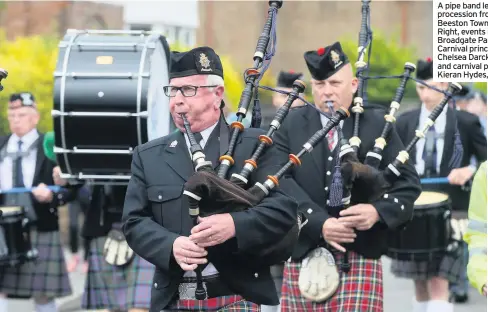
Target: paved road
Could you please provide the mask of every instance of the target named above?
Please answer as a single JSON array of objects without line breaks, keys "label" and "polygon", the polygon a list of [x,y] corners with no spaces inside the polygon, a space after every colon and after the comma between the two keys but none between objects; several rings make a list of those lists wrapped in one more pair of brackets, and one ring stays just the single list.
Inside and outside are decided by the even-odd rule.
[{"label": "paved road", "polygon": [[[383,262],[384,269],[385,305],[385,312],[411,312],[411,302],[413,295],[413,291],[412,282],[408,280],[396,278],[389,273],[390,260],[384,257]],[[84,280],[84,275],[76,272],[71,274],[72,287],[74,288],[74,295],[58,301],[58,305],[60,308],[60,312],[77,312],[86,311],[79,308],[80,297],[83,290]],[[486,312],[487,302],[485,298],[478,294],[472,289],[469,302],[465,304],[455,306],[454,312]],[[28,301],[12,300],[9,304],[9,311],[24,312],[28,312],[33,311],[33,305]]]}]

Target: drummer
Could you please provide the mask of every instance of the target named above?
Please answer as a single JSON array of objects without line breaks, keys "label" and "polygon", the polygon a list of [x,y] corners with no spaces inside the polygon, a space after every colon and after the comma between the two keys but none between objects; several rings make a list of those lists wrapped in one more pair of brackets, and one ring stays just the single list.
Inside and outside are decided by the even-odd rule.
[{"label": "drummer", "polygon": [[[434,124],[426,135],[417,142],[414,153],[410,158],[414,163],[420,178],[447,177],[450,184],[440,185],[423,185],[423,191],[428,190],[447,193],[452,201],[452,210],[457,211],[467,211],[469,203],[469,194],[462,187],[467,181],[471,179],[476,169],[470,166],[470,158],[474,155],[480,164],[487,156],[487,142],[477,117],[464,111],[456,111],[446,105]],[[445,254],[442,258],[422,262],[393,260],[392,265],[392,271],[395,276],[413,279],[415,288],[414,311],[434,311],[453,312],[453,306],[449,301],[449,281],[454,282],[458,280],[462,270],[462,251],[455,254]],[[429,115],[436,105],[440,103],[444,95],[421,84],[417,84],[416,90],[421,102],[420,108],[405,113],[398,117],[396,123],[397,131],[405,145],[414,138],[416,129],[422,129]],[[429,85],[446,91],[448,83],[433,82],[433,62],[429,58],[427,61],[419,60],[417,66],[417,78]],[[453,154],[458,152],[455,147],[460,143],[463,149],[461,168],[450,170],[449,163]],[[455,140],[456,136],[456,124],[461,142]]]},{"label": "drummer", "polygon": [[[7,118],[11,133],[5,136],[0,137],[0,190],[5,191],[14,187],[27,189],[25,193],[9,193],[0,195],[0,205],[23,206],[34,228],[31,232],[31,241],[33,246],[38,252],[38,259],[34,262],[28,262],[18,267],[0,267],[0,312],[8,311],[6,296],[33,298],[35,303],[35,311],[48,312],[57,311],[54,299],[69,296],[72,292],[64,258],[59,229],[57,207],[64,204],[67,195],[74,195],[70,193],[55,193],[45,186],[54,184],[52,173],[55,164],[43,152],[43,143],[44,135],[36,129],[40,118],[34,96],[28,92],[11,94],[8,104]],[[30,188],[36,186],[35,191]]]}]

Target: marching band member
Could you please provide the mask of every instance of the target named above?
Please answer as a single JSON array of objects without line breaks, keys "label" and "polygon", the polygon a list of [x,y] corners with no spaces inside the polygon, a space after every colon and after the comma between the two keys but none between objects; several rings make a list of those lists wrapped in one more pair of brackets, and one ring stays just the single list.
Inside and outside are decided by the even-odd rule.
[{"label": "marching band member", "polygon": [[[293,82],[298,79],[303,80],[303,74],[295,72],[291,70],[287,72],[280,71],[277,81],[276,89],[288,92],[291,92],[293,87]],[[278,110],[279,108],[285,104],[287,98],[287,94],[284,94],[276,92],[273,93],[272,102],[273,106]],[[297,99],[292,103],[291,107],[296,107],[304,105],[303,101]],[[300,95],[303,96],[303,94]]]},{"label": "marching band member", "polygon": [[[81,305],[83,309],[105,309],[111,312],[121,311],[138,312],[149,311],[150,305],[150,299],[149,295],[152,285],[151,281],[154,274],[154,266],[134,253],[125,254],[126,246],[121,229],[121,221],[123,205],[127,187],[123,185],[94,185],[91,191],[90,202],[86,212],[81,235],[89,242],[88,249],[88,271]],[[58,185],[66,185],[67,182],[60,177],[60,168],[56,167],[54,171],[55,181]],[[111,254],[110,249],[116,252]],[[113,261],[116,256],[117,262]],[[122,252],[117,255],[117,251]]]},{"label": "marching band member", "polygon": [[[180,114],[185,114],[198,141],[204,149],[206,157],[216,167],[221,150],[227,150],[229,128],[224,119],[222,111],[224,88],[224,74],[219,56],[210,47],[198,47],[186,52],[172,52],[170,84],[164,88],[165,94],[170,97],[170,110],[174,121],[180,131],[137,147],[133,152],[132,171],[124,206],[124,232],[130,246],[140,255],[156,266],[151,297],[151,311],[191,311],[214,310],[237,311],[259,311],[259,304],[274,305],[279,303],[268,266],[253,268],[247,263],[238,264],[230,259],[221,259],[219,267],[227,273],[221,274],[212,263],[206,263],[207,247],[219,245],[225,242],[232,245],[239,251],[255,250],[272,246],[288,232],[297,221],[297,207],[295,201],[278,190],[272,192],[258,205],[246,211],[218,214],[200,219],[199,225],[192,227],[187,200],[183,194],[184,182],[195,172],[190,156],[190,146]],[[250,157],[258,143],[258,136],[265,132],[254,128],[244,128],[235,150],[235,170],[242,168],[244,160]],[[274,149],[270,148],[260,162],[260,166],[251,176],[252,183],[265,180],[267,176],[278,169],[273,163]],[[209,297],[205,300],[196,300],[194,271],[198,264],[208,264],[201,274]]]},{"label": "marching band member", "polygon": [[34,97],[30,92],[11,94],[8,106],[7,117],[11,134],[0,138],[0,189],[6,190],[16,187],[38,187],[30,193],[8,194],[1,195],[0,202],[4,205],[23,206],[26,210],[26,215],[32,223],[31,238],[33,247],[38,249],[38,257],[35,261],[27,262],[18,267],[0,267],[0,312],[7,312],[6,296],[25,298],[34,298],[36,312],[52,312],[57,311],[54,299],[72,295],[72,290],[67,272],[59,230],[57,207],[72,199],[72,193],[61,192],[57,194],[53,193],[46,185],[53,185],[52,172],[55,164],[44,155],[43,148],[44,134],[38,132],[36,128],[40,117]]},{"label": "marching band member", "polygon": [[487,293],[487,231],[487,170],[485,161],[480,166],[477,173],[475,175],[472,187],[468,214],[469,222],[468,228],[464,236],[464,241],[468,244],[469,250],[468,275],[469,281],[475,289],[486,297]]},{"label": "marching band member", "polygon": [[[304,155],[301,166],[293,170],[293,177],[300,186],[300,191],[293,194],[308,221],[301,230],[299,241],[290,260],[285,264],[281,303],[282,311],[363,311],[383,311],[383,289],[382,268],[380,258],[386,251],[387,230],[399,228],[410,220],[414,202],[420,194],[419,180],[414,168],[408,165],[401,168],[401,175],[388,192],[388,197],[369,203],[354,203],[354,194],[365,190],[352,188],[352,206],[341,211],[338,218],[332,217],[327,209],[335,163],[335,152],[339,144],[337,131],[333,129],[324,141],[318,144],[310,154]],[[348,58],[343,52],[340,43],[337,42],[329,46],[305,53],[304,58],[312,77],[311,84],[315,106],[325,112],[329,112],[326,102],[332,102],[336,111],[339,107],[350,108],[359,82],[354,76]],[[326,125],[327,118],[318,113],[314,108],[307,105],[290,111],[284,123],[274,137],[274,142],[283,153],[283,162],[287,162],[289,153],[294,153],[302,149],[302,144],[317,131]],[[318,247],[325,247],[332,253],[333,259],[324,259],[322,264],[317,264],[317,270],[325,270],[334,259],[339,268],[332,266],[340,274],[337,278],[338,288],[329,298],[317,302],[305,298],[299,283],[319,285],[323,283],[312,270],[308,276],[302,276],[303,266],[314,254]],[[374,144],[374,140],[381,135],[384,124],[384,116],[373,109],[365,109],[360,122],[360,138],[362,142],[359,152],[359,160],[364,161],[367,152]],[[404,147],[395,131],[391,131],[380,167],[381,171],[395,159],[398,154]],[[341,122],[344,136],[348,140],[352,135],[354,121],[352,117]],[[328,288],[335,282],[329,279],[324,286]]]},{"label": "marching band member", "polygon": [[[469,113],[459,110],[454,110],[447,105],[430,129],[425,138],[418,141],[409,162],[413,164],[421,177],[448,177],[449,185],[424,185],[423,190],[437,190],[448,194],[452,202],[452,211],[457,212],[465,212],[469,204],[469,193],[461,188],[472,177],[477,168],[470,166],[470,158],[475,155],[479,163],[486,160],[487,154],[486,150],[487,142],[477,117]],[[453,311],[453,306],[448,302],[449,296],[449,281],[457,283],[463,270],[462,249],[458,253],[447,253],[444,257],[427,262],[403,261],[392,260],[392,271],[394,275],[414,280],[415,290],[414,311]],[[422,103],[421,108],[404,113],[397,118],[396,128],[403,143],[407,144],[413,138],[416,129],[421,129],[430,113],[442,100],[444,94],[417,83],[417,93]],[[445,91],[448,87],[448,83],[433,82],[433,64],[431,60],[418,60],[416,76],[429,85]],[[449,170],[449,162],[454,151],[455,141],[455,131],[456,119],[463,150],[461,168]]]}]

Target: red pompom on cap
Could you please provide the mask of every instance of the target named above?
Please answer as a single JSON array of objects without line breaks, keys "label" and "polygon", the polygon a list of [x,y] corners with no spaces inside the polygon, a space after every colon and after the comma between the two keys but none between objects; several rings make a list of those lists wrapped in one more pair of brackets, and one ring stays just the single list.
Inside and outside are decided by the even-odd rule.
[{"label": "red pompom on cap", "polygon": [[322,48],[317,49],[317,53],[320,57],[321,56],[325,54],[325,48],[321,47]]},{"label": "red pompom on cap", "polygon": [[427,57],[426,61],[427,59],[427,62],[432,62],[432,58],[431,57]]},{"label": "red pompom on cap", "polygon": [[289,72],[290,74],[294,74],[296,72],[293,70],[289,70]]}]

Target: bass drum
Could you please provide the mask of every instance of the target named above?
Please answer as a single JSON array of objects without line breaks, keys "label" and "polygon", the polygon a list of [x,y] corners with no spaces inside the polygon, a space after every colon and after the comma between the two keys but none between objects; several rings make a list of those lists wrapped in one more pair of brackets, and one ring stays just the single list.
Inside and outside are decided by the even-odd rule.
[{"label": "bass drum", "polygon": [[137,146],[151,140],[168,134],[175,129],[169,110],[169,98],[164,95],[162,87],[169,83],[169,67],[170,49],[165,37],[156,33],[140,31],[117,31],[69,30],[59,45],[59,53],[54,78],[54,108],[52,112],[55,136],[54,152],[64,179],[72,179],[89,180],[93,183],[128,183],[133,149]]}]

